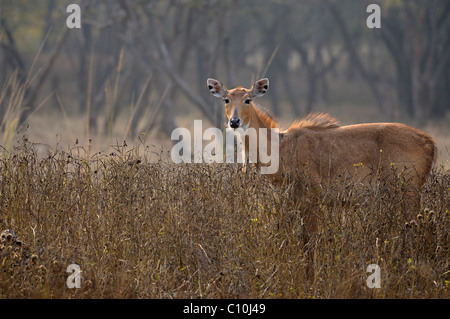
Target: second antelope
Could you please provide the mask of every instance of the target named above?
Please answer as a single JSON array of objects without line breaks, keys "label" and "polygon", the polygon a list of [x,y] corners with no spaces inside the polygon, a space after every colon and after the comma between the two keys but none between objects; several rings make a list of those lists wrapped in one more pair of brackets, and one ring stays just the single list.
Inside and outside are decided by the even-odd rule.
[{"label": "second antelope", "polygon": [[[301,175],[308,171],[312,186],[316,188],[323,183],[343,176],[369,184],[376,171],[389,172],[393,164],[406,182],[408,186],[406,193],[411,200],[405,201],[406,210],[410,212],[407,217],[411,219],[420,207],[420,191],[436,162],[437,156],[437,149],[433,138],[424,132],[401,123],[374,123],[340,126],[335,119],[324,113],[315,113],[295,121],[288,129],[279,131],[279,168],[277,173],[268,175],[272,182],[280,184],[287,180],[301,180]],[[258,133],[260,128],[277,128],[277,122],[270,114],[254,104],[253,100],[264,95],[269,89],[269,80],[265,78],[256,81],[249,90],[240,86],[229,90],[217,80],[209,78],[207,84],[210,93],[224,101],[228,128],[233,130],[255,128]],[[270,145],[270,134],[266,135],[267,145]],[[249,147],[248,143],[244,143],[247,151]],[[388,178],[388,182],[393,180]]]}]

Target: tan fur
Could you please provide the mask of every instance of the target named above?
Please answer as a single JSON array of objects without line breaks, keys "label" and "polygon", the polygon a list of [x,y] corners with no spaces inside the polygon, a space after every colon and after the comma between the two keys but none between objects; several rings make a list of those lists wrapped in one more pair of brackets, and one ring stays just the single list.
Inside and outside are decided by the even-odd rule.
[{"label": "tan fur", "polygon": [[231,102],[226,106],[226,113],[228,120],[232,117],[235,108],[237,108],[237,111],[243,121],[243,125],[249,125],[249,127],[260,128],[260,127],[273,128],[277,127],[277,122],[273,118],[268,112],[263,110],[258,107],[251,101],[249,105],[244,103],[245,99],[249,97],[249,90],[239,87],[228,91]]},{"label": "tan fur", "polygon": [[395,123],[380,123],[351,125],[347,126],[327,125],[313,125],[307,126],[301,121],[294,126],[288,129],[285,137],[280,146],[280,157],[283,164],[282,170],[289,171],[293,169],[308,166],[315,177],[320,181],[326,178],[333,178],[344,172],[354,174],[356,165],[359,176],[363,178],[372,173],[380,167],[384,170],[388,169],[394,164],[398,170],[405,170],[411,176],[413,184],[420,188],[425,181],[436,159],[435,143],[429,135],[421,131],[403,124]]},{"label": "tan fur", "polygon": [[[402,206],[407,220],[414,219],[420,208],[420,191],[437,160],[437,150],[434,140],[427,134],[417,129],[398,123],[385,123],[359,124],[339,127],[334,121],[312,123],[308,118],[305,122],[299,121],[289,128],[285,137],[280,145],[280,172],[270,177],[274,183],[281,183],[288,177],[294,180],[299,179],[306,169],[310,175],[313,187],[331,181],[335,182],[350,176],[355,183],[363,183],[373,188],[376,177],[382,179],[391,190],[395,188],[392,170],[394,166],[404,184],[406,196]],[[322,119],[328,115],[321,115]]]},{"label": "tan fur", "polygon": [[[257,150],[259,146],[259,135],[258,128],[277,128],[277,123],[269,113],[256,106],[252,100],[249,105],[244,103],[245,99],[249,98],[249,90],[240,87],[228,91],[229,93],[228,98],[231,100],[225,108],[228,121],[233,116],[235,109],[237,109],[237,113],[241,119],[243,127],[255,127],[258,133],[257,138]],[[249,151],[249,139],[247,135],[245,143],[245,150]],[[268,130],[268,144],[267,148],[270,149],[270,130]]]},{"label": "tan fur", "polygon": [[294,122],[289,129],[289,130],[293,130],[297,128],[304,127],[308,127],[313,129],[316,128],[320,129],[325,128],[335,128],[339,126],[337,120],[324,113],[312,113],[308,115],[303,119],[294,121]]},{"label": "tan fur", "polygon": [[[288,177],[291,181],[300,180],[306,170],[310,174],[313,187],[317,187],[325,182],[334,181],[338,178],[350,177],[356,182],[370,183],[379,171],[385,172],[386,176],[392,166],[408,185],[408,193],[412,199],[405,202],[409,211],[417,212],[421,189],[437,160],[437,149],[433,138],[424,132],[409,126],[398,123],[376,123],[339,126],[337,120],[324,113],[314,113],[294,122],[287,130],[281,132],[283,137],[279,149],[280,166],[278,173],[268,176],[275,184],[282,184]],[[252,89],[238,88],[226,91],[231,102],[225,106],[228,119],[233,116],[234,108],[237,108],[237,113],[243,124],[256,129],[277,127],[276,121],[266,112],[255,106],[252,101],[249,105],[244,104],[244,100],[248,97]]]}]

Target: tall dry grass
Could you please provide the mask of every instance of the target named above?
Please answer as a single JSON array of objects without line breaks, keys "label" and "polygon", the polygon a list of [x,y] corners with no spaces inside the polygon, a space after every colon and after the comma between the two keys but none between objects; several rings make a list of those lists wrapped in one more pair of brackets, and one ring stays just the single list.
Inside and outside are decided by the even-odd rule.
[{"label": "tall dry grass", "polygon": [[[47,156],[38,156],[38,145],[29,142],[26,137],[9,152],[3,152],[0,161],[0,228],[9,231],[2,234],[0,249],[0,295],[4,298],[36,297],[41,298],[449,298],[450,285],[450,177],[441,171],[435,172],[423,191],[425,209],[419,212],[415,223],[405,223],[402,211],[403,190],[355,192],[331,184],[319,197],[306,193],[299,197],[293,196],[294,183],[280,189],[274,188],[263,175],[251,169],[245,174],[232,165],[210,164],[173,165],[163,160],[152,162],[154,149],[144,144],[133,147],[118,146],[107,153],[95,153],[81,146],[47,148]],[[66,286],[67,266],[74,262],[82,269],[81,289],[70,289]],[[381,268],[381,288],[369,288],[366,284],[368,264],[378,264]],[[305,230],[304,223],[310,212],[318,212],[318,232],[312,235]]]}]

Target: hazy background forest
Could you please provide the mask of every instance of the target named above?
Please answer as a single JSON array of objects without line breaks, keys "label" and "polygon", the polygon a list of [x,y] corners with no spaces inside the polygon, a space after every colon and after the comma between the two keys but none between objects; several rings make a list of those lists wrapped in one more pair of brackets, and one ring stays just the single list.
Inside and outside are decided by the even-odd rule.
[{"label": "hazy background forest", "polygon": [[[250,165],[245,175],[238,166],[223,164],[173,164],[158,157],[161,146],[170,151],[172,130],[178,127],[193,128],[194,120],[204,120],[202,127],[224,127],[223,103],[208,92],[206,78],[216,78],[230,88],[240,85],[249,88],[256,79],[269,77],[271,89],[256,102],[272,112],[283,128],[312,111],[328,112],[344,125],[365,122],[404,122],[432,134],[440,150],[438,163],[450,169],[450,0],[301,0],[82,0],[0,0],[0,299],[11,298],[265,298],[450,298],[450,174],[439,166],[421,190],[422,206],[412,222],[404,216],[408,182],[393,162],[390,167],[394,179],[384,179],[378,168],[373,182],[366,185],[337,180],[314,187],[312,175],[305,170],[305,177],[277,187]],[[367,28],[368,5],[376,2],[381,8],[381,28]],[[76,2],[81,8],[81,28],[69,28],[67,7]],[[381,271],[379,288],[369,285],[368,267],[376,264]],[[80,286],[71,288],[68,267],[76,265],[82,273]],[[311,219],[317,220],[317,231],[308,231]]]},{"label": "hazy background forest", "polygon": [[[206,120],[211,126],[222,127],[224,123],[222,104],[209,94],[205,84],[208,77],[217,78],[229,88],[239,85],[249,87],[257,78],[266,77],[270,78],[270,92],[258,102],[273,113],[283,127],[312,111],[329,112],[343,124],[384,121],[403,122],[425,130],[434,136],[440,149],[440,163],[448,166],[450,138],[450,0],[369,1],[353,0],[326,1],[270,0],[251,1],[235,0],[142,0],[42,1],[0,0],[0,144],[7,149],[26,133],[31,140],[53,146],[57,144],[91,143],[98,149],[106,150],[109,145],[126,140],[129,145],[144,137],[147,143],[170,145],[170,134],[175,127],[192,127],[194,118]],[[381,29],[368,29],[366,7],[373,2],[381,6]],[[67,7],[72,2],[81,6],[81,29],[66,27]]]}]

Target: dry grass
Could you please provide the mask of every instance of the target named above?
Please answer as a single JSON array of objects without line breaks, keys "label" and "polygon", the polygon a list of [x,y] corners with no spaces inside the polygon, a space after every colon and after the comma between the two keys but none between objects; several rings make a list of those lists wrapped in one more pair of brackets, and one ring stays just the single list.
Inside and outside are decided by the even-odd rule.
[{"label": "dry grass", "polygon": [[[1,262],[0,293],[1,298],[344,298],[448,298],[450,289],[450,176],[438,171],[427,184],[424,193],[425,210],[419,213],[416,223],[405,224],[401,209],[402,191],[354,193],[341,189],[328,188],[319,198],[305,195],[294,199],[291,190],[295,185],[287,185],[282,189],[274,189],[264,176],[252,170],[243,175],[236,167],[228,165],[187,164],[175,165],[164,161],[152,162],[153,148],[140,144],[135,147],[119,146],[107,153],[93,153],[78,145],[65,149],[48,147],[48,155],[43,157],[37,155],[37,146],[25,138],[9,152],[2,152],[0,163],[0,228],[11,232],[3,233],[0,249]],[[66,285],[66,266],[77,263],[82,269],[81,289],[69,289]],[[366,284],[366,267],[373,262],[381,266],[381,288],[369,289]],[[304,230],[304,218],[314,210],[319,213],[318,232],[312,235]]]}]

